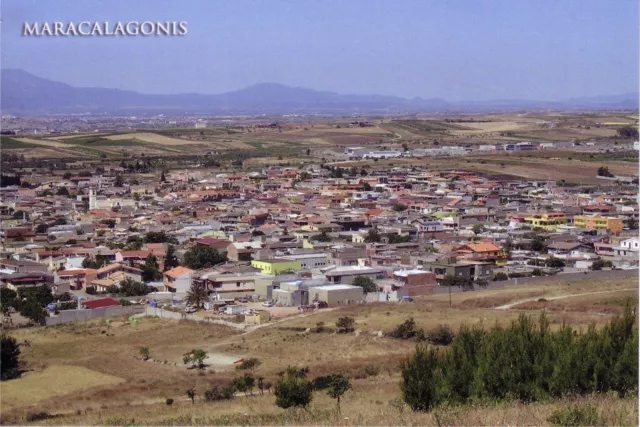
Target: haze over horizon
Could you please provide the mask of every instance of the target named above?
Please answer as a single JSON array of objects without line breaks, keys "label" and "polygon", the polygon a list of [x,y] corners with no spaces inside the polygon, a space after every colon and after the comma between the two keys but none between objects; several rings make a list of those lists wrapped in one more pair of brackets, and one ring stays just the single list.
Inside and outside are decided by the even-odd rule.
[{"label": "haze over horizon", "polygon": [[[431,2],[405,0],[392,3],[355,1],[344,4],[331,1],[297,3],[288,1],[187,2],[151,1],[82,2],[70,0],[54,0],[49,2],[2,0],[2,68],[22,69],[34,75],[78,87],[96,87],[129,90],[147,94],[220,94],[265,82],[346,94],[372,94],[465,101],[516,99],[556,101],[579,97],[613,95],[638,91],[638,3],[632,0],[609,2],[550,1],[530,2],[463,1]],[[22,22],[135,21],[188,21],[188,34],[181,37],[21,37]]]}]

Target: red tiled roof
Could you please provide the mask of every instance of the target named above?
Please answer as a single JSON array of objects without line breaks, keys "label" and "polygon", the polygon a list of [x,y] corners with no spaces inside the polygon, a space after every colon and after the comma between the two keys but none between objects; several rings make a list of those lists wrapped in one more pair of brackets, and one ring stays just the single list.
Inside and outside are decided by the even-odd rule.
[{"label": "red tiled roof", "polygon": [[94,309],[112,306],[120,305],[119,302],[114,299],[110,298],[105,298],[103,299],[87,301],[83,302],[82,305],[89,309]]}]

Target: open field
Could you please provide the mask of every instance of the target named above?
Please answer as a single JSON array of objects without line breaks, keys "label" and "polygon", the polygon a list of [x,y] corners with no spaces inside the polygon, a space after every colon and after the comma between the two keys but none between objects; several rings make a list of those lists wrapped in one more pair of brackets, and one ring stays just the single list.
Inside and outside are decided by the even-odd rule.
[{"label": "open field", "polygon": [[16,141],[32,145],[39,145],[47,147],[60,148],[65,148],[69,146],[64,143],[47,139],[25,138],[12,138]]},{"label": "open field", "polygon": [[191,143],[190,141],[181,139],[168,137],[163,135],[147,132],[143,132],[139,133],[133,133],[114,135],[107,136],[104,138],[111,140],[119,140],[138,139],[143,141],[152,143],[156,144],[173,146],[174,145],[186,145]]},{"label": "open field", "polygon": [[[32,346],[22,348],[24,365],[29,372],[22,378],[3,383],[2,422],[25,423],[25,414],[39,410],[61,415],[39,423],[56,424],[128,424],[132,418],[136,424],[214,424],[228,416],[226,424],[432,424],[436,415],[413,413],[397,403],[400,396],[398,362],[414,350],[415,341],[396,340],[383,335],[411,316],[425,331],[445,323],[455,331],[463,324],[506,324],[524,312],[536,316],[543,310],[547,313],[553,329],[564,323],[580,328],[592,323],[603,325],[620,312],[627,296],[637,302],[637,277],[631,275],[608,280],[568,280],[561,278],[544,285],[523,285],[483,291],[454,293],[449,307],[449,294],[435,294],[410,303],[370,304],[354,305],[292,318],[242,333],[223,326],[143,317],[134,327],[123,319],[112,321],[110,326],[98,321],[43,328],[11,331],[18,341],[31,340]],[[204,390],[214,384],[225,384],[237,373],[232,362],[243,357],[258,357],[263,364],[254,372],[275,383],[279,371],[288,365],[309,366],[311,378],[336,372],[346,373],[353,378],[354,389],[344,397],[341,417],[334,412],[335,402],[319,391],[315,393],[310,412],[284,411],[274,405],[272,396],[238,397],[230,402],[208,403],[197,401],[195,406],[188,402],[184,390],[194,386],[200,399]],[[486,424],[497,423],[544,425],[549,414],[564,403],[556,402],[525,405],[511,403],[440,409],[439,417],[449,417],[450,423]],[[580,402],[590,401],[613,424],[633,419],[637,411],[637,399],[623,400],[609,396],[579,397]],[[199,347],[209,353],[209,368],[200,373],[185,368],[181,361],[182,354]],[[341,316],[352,316],[356,322],[356,332],[351,334],[334,334],[335,321]],[[61,376],[66,379],[60,388],[41,387],[36,398],[25,398],[35,383]],[[136,357],[140,346],[149,346],[153,361],[145,362]],[[571,296],[538,305],[538,299]],[[171,408],[163,403],[168,396],[177,402]],[[319,333],[314,330],[321,321],[327,328]],[[495,307],[516,303],[511,309],[499,310]],[[615,291],[596,295],[580,295],[585,293]],[[534,298],[535,305],[520,302]]]},{"label": "open field", "polygon": [[95,371],[81,366],[65,365],[54,365],[39,372],[29,373],[18,379],[0,383],[0,392],[2,396],[2,405],[5,410],[13,408],[35,405],[44,400],[64,395],[83,392],[94,387],[104,387],[115,386],[125,381],[121,378]]},{"label": "open field", "polygon": [[[142,154],[157,157],[199,156],[218,151],[234,157],[237,151],[245,154],[238,158],[291,158],[306,154],[307,149],[311,150],[310,160],[318,161],[323,157],[332,157],[331,152],[342,153],[345,147],[362,146],[374,149],[407,147],[412,148],[441,146],[451,144],[472,147],[482,144],[502,144],[506,142],[529,141],[536,143],[546,141],[597,141],[597,148],[613,146],[615,142],[630,143],[615,137],[618,128],[628,125],[637,126],[638,117],[624,112],[565,113],[561,112],[529,112],[518,114],[512,113],[498,114],[460,115],[384,118],[377,117],[368,119],[369,126],[349,126],[350,119],[345,118],[323,122],[311,121],[307,123],[280,121],[274,117],[274,123],[249,121],[203,128],[173,128],[146,130],[129,130],[102,132],[3,138],[2,148],[13,150],[28,157],[43,158],[75,157],[86,159],[105,157],[118,158],[126,155],[139,158]],[[462,162],[485,162],[482,166],[472,166],[464,169],[490,173],[511,174],[531,179],[548,179],[549,173],[570,182],[598,183],[591,176],[591,167],[581,168],[571,164],[537,164],[526,161],[507,161],[502,154],[481,154],[462,159],[437,158],[407,161],[421,164],[458,165]],[[548,151],[564,161],[571,157],[576,161],[585,157],[585,146]],[[601,158],[602,166],[617,169],[614,159]],[[265,160],[259,166],[278,163]],[[40,149],[60,150],[55,153]],[[404,159],[395,161],[402,164],[408,160]],[[365,116],[357,120],[368,121]],[[526,153],[534,158],[538,154]],[[32,151],[20,151],[33,148],[38,147]]]},{"label": "open field", "polygon": [[[375,161],[371,160],[347,161],[335,163],[344,167],[356,166],[361,167],[366,166],[373,169],[382,169],[391,166],[420,166],[435,170],[446,170],[455,169],[495,175],[505,175],[533,179],[564,180],[569,183],[596,184],[604,184],[608,181],[597,178],[598,167],[605,166],[615,175],[628,176],[638,176],[637,164],[631,161],[625,161],[606,159],[599,161],[589,158],[585,153],[579,154],[566,150],[545,150],[527,153],[499,153],[488,155],[472,155],[456,157],[450,157],[400,158]],[[587,156],[588,160],[580,161],[577,156]]]}]

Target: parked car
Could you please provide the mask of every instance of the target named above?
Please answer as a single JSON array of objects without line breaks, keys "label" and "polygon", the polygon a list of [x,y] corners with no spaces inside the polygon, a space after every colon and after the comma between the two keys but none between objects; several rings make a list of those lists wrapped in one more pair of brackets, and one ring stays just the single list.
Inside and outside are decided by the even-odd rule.
[{"label": "parked car", "polygon": [[184,313],[195,313],[197,310],[197,308],[191,306],[187,306],[184,311],[186,312]]},{"label": "parked car", "polygon": [[246,297],[242,297],[241,299],[240,297],[240,302],[242,303],[246,303],[248,302],[248,298]]},{"label": "parked car", "polygon": [[275,302],[271,301],[265,301],[262,305],[265,307],[273,307],[275,306]]}]

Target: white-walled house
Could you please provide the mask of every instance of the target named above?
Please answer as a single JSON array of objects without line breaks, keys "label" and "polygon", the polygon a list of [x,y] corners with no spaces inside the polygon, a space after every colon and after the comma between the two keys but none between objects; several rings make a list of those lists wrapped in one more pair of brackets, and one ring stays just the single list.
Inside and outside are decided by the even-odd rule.
[{"label": "white-walled house", "polygon": [[164,272],[164,283],[165,291],[176,293],[186,293],[190,288],[194,271],[185,267],[179,266]]}]

